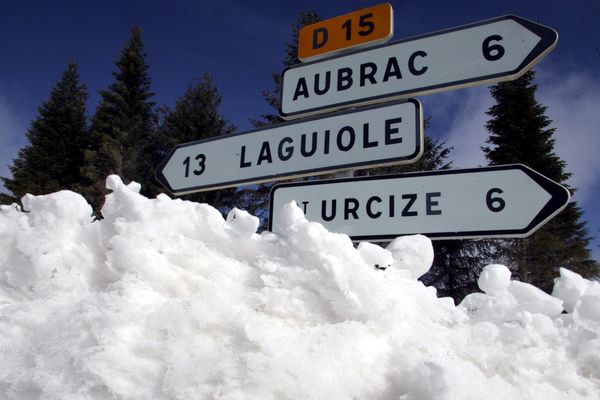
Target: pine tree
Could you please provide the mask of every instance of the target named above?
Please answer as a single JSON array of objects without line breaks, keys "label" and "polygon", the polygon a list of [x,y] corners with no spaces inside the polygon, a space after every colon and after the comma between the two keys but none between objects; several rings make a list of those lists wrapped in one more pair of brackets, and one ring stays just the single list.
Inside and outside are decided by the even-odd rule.
[{"label": "pine tree", "polygon": [[83,172],[88,181],[87,196],[97,213],[103,202],[106,191],[104,187],[106,177],[111,174],[118,174],[125,182],[136,181],[142,184],[142,193],[146,195],[154,183],[154,168],[149,150],[153,140],[156,118],[153,102],[149,100],[153,94],[150,90],[151,81],[145,59],[146,55],[143,48],[142,33],[140,27],[134,27],[129,40],[124,47],[116,64],[118,71],[112,74],[116,78],[107,90],[100,91],[102,99],[92,119],[91,133],[93,141],[91,146],[85,152],[85,165]]},{"label": "pine tree", "polygon": [[29,144],[20,150],[10,169],[13,176],[12,178],[2,178],[4,185],[13,195],[3,195],[3,202],[17,201],[27,193],[39,195],[65,189],[78,191],[82,180],[80,169],[83,163],[82,149],[86,147],[89,139],[87,130],[86,103],[88,96],[86,87],[79,82],[78,67],[75,62],[70,62],[55,87],[51,90],[50,98],[39,107],[37,119],[33,120],[27,134]]},{"label": "pine tree", "polygon": [[427,286],[434,286],[437,290],[438,297],[452,297],[455,303],[459,304],[467,294],[479,291],[477,281],[483,267],[492,260],[492,251],[489,240],[434,240],[433,244],[434,252],[434,261],[429,271],[419,279]]},{"label": "pine tree", "polygon": [[[211,76],[205,73],[194,86],[189,86],[183,96],[177,100],[174,110],[167,110],[158,130],[158,140],[159,144],[156,148],[154,159],[159,162],[167,156],[167,152],[179,144],[232,133],[236,129],[218,112],[222,100]],[[196,193],[180,196],[184,199],[197,202],[205,202],[224,211],[232,206],[235,189],[222,189]]]},{"label": "pine tree", "polygon": [[[522,163],[553,180],[568,187],[566,181],[571,175],[565,171],[566,164],[554,151],[554,128],[550,128],[552,122],[545,114],[546,108],[537,102],[535,95],[538,86],[533,83],[535,76],[534,72],[530,71],[515,81],[501,83],[490,88],[490,93],[497,102],[486,113],[491,117],[485,125],[490,134],[483,150],[490,165],[514,163]],[[515,269],[514,273],[519,279],[533,284],[547,291],[551,290],[559,267],[568,268],[587,277],[599,276],[598,265],[591,259],[588,247],[590,240],[585,222],[581,222],[582,213],[576,202],[572,201],[563,212],[527,238],[502,241],[497,241],[496,245],[500,256]],[[570,188],[572,195],[576,190]]]}]

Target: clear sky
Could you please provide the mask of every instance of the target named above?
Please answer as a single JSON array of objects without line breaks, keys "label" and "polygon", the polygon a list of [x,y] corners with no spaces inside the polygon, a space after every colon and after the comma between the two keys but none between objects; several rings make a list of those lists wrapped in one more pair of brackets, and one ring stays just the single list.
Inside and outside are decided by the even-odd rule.
[{"label": "clear sky", "polygon": [[[273,88],[272,74],[281,72],[285,42],[291,38],[291,28],[301,10],[314,10],[325,19],[377,4],[382,1],[315,1],[249,0],[95,1],[29,1],[3,0],[0,4],[0,175],[8,176],[8,167],[20,147],[26,144],[25,131],[71,59],[79,63],[82,82],[87,85],[90,93],[88,112],[92,114],[99,100],[98,90],[106,88],[113,81],[114,63],[134,24],[142,27],[156,104],[171,106],[193,80],[206,72],[212,75],[223,98],[221,113],[243,131],[251,128],[250,119],[271,111],[261,95],[261,91]],[[391,1],[395,15],[395,40],[509,14],[514,14],[553,28],[560,34],[557,48],[537,65],[538,100],[547,107],[547,114],[556,129],[556,153],[567,162],[567,170],[574,174],[568,184],[578,189],[574,199],[584,210],[590,234],[600,237],[600,165],[597,154],[600,150],[600,141],[598,116],[600,109],[600,37],[597,33],[597,19],[600,14],[600,2],[596,0],[477,1],[473,0]],[[488,134],[483,126],[487,118],[485,112],[493,102],[485,86],[420,97],[425,115],[433,118],[427,133],[446,140],[454,149],[450,156],[456,167],[472,167],[486,164],[480,148]],[[600,259],[600,239],[592,244],[596,259]]]}]

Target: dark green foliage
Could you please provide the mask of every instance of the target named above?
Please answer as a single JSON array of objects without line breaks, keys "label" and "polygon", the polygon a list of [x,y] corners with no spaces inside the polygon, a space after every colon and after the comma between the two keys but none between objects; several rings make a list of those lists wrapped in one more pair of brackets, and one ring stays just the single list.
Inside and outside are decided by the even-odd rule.
[{"label": "dark green foliage", "polygon": [[419,279],[426,285],[436,287],[438,297],[452,297],[456,304],[460,303],[465,296],[471,293],[479,291],[477,281],[482,269],[491,259],[490,241],[458,240],[437,240],[433,242],[434,254],[434,261],[430,270]]},{"label": "dark green foliage", "polygon": [[[538,103],[535,97],[537,87],[533,82],[535,76],[534,72],[530,71],[517,80],[498,84],[489,89],[496,102],[487,112],[490,118],[485,127],[491,133],[483,150],[490,165],[521,163],[526,165],[555,181],[564,185],[570,174],[565,171],[566,164],[554,152],[554,128],[549,128],[552,122],[545,114],[546,108]],[[524,239],[496,241],[498,256],[503,259],[512,267],[517,278],[535,285],[547,291],[552,289],[554,278],[558,276],[558,267],[568,268],[589,278],[599,274],[598,266],[590,257],[588,247],[590,240],[585,223],[580,221],[582,213],[576,202],[571,202],[564,211],[529,237]]]},{"label": "dark green foliage", "polygon": [[554,152],[554,128],[548,128],[552,121],[544,114],[547,108],[536,102],[535,95],[538,86],[533,84],[534,72],[530,71],[518,80],[508,82],[504,82],[490,88],[490,92],[496,101],[487,113],[491,118],[485,125],[490,134],[486,142],[490,145],[482,148],[490,165],[500,165],[514,163],[523,163],[553,180],[560,183],[569,178],[570,174],[565,173],[565,163]]},{"label": "dark green foliage", "polygon": [[126,182],[135,181],[142,184],[142,195],[152,191],[154,168],[148,150],[153,141],[155,120],[154,103],[149,100],[153,94],[150,90],[151,80],[148,73],[140,27],[134,27],[130,38],[123,49],[116,64],[118,71],[113,73],[115,80],[107,89],[100,92],[102,98],[92,119],[91,133],[92,137],[92,145],[85,151],[85,165],[82,172],[88,181],[85,195],[97,213],[103,203],[106,192],[104,185],[107,175],[118,174]]},{"label": "dark green foliage", "polygon": [[8,205],[19,202],[18,201],[18,199],[16,197],[9,195],[5,193],[0,193],[0,204],[7,205]]},{"label": "dark green foliage", "polygon": [[[159,144],[154,150],[154,159],[160,162],[167,156],[167,152],[179,144],[232,133],[236,128],[220,115],[219,108],[221,101],[221,97],[211,77],[206,74],[193,86],[189,86],[184,95],[177,101],[174,109],[166,112],[158,130],[157,140]],[[197,193],[181,196],[181,198],[197,202],[205,202],[224,211],[233,206],[235,189],[224,189]]]},{"label": "dark green foliage", "polygon": [[65,189],[79,191],[81,182],[80,167],[83,162],[82,149],[88,145],[88,136],[85,104],[88,96],[86,87],[79,83],[78,66],[71,62],[50,94],[50,98],[38,108],[39,116],[33,120],[27,134],[29,144],[20,150],[10,169],[13,176],[12,178],[2,178],[4,185],[13,195],[2,195],[2,203],[20,200],[26,193],[38,195],[45,194]]}]

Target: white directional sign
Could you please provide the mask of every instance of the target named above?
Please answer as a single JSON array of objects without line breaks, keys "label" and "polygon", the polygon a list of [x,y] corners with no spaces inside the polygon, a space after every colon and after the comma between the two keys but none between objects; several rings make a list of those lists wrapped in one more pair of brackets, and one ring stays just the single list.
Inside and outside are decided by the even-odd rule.
[{"label": "white directional sign", "polygon": [[242,133],[222,136],[185,144],[176,147],[157,169],[156,177],[171,193],[178,194],[270,181],[278,179],[329,173],[347,169],[358,169],[379,166],[410,163],[419,159],[423,153],[422,112],[420,104],[416,99],[377,107],[364,108],[357,111],[332,114],[326,117],[281,124],[266,128]]},{"label": "white directional sign", "polygon": [[515,16],[507,16],[386,44],[310,63],[299,64],[282,71],[281,105],[280,114],[287,119],[316,114],[360,104],[370,104],[422,94],[437,92],[484,83],[491,83],[518,78],[555,47],[559,35],[552,29]]},{"label": "white directional sign", "polygon": [[353,178],[327,181],[313,181],[275,185],[271,192],[269,229],[277,232],[283,206],[293,201],[304,211],[308,220],[322,223],[330,231],[346,233],[355,240],[391,240],[397,236],[409,234],[423,234],[433,238],[524,237],[532,233],[560,211],[567,205],[570,195],[567,189],[524,165],[511,165],[459,170],[446,170],[374,177]]}]

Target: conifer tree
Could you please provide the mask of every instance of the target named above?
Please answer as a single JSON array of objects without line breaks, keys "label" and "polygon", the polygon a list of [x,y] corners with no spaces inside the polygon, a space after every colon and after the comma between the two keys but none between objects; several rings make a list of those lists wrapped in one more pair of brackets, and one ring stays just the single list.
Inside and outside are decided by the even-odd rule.
[{"label": "conifer tree", "polygon": [[[205,73],[194,85],[190,85],[183,96],[177,100],[174,110],[165,110],[165,115],[158,130],[158,139],[159,145],[155,148],[154,159],[159,162],[167,156],[169,151],[179,144],[232,133],[236,129],[218,112],[222,100],[211,76]],[[235,189],[224,189],[197,193],[181,196],[181,198],[197,202],[205,202],[224,211],[232,206]]]},{"label": "conifer tree", "polygon": [[89,139],[87,130],[86,103],[88,96],[86,87],[79,82],[78,67],[75,62],[70,62],[56,85],[51,91],[49,99],[38,108],[38,118],[33,120],[27,134],[29,144],[20,150],[10,169],[13,178],[2,178],[4,185],[13,194],[3,196],[3,202],[18,201],[27,193],[39,195],[65,189],[79,191],[81,180],[80,169],[83,163],[82,149],[86,147]]},{"label": "conifer tree", "polygon": [[[486,113],[491,117],[485,125],[490,134],[483,150],[490,165],[514,163],[522,163],[553,180],[568,187],[566,181],[571,175],[565,171],[566,164],[554,151],[554,128],[550,128],[552,122],[545,114],[546,108],[537,102],[535,95],[538,86],[533,83],[535,75],[531,70],[515,81],[499,83],[489,89],[496,102]],[[502,241],[497,241],[496,245],[500,256],[515,269],[514,273],[520,279],[548,291],[552,289],[554,278],[558,276],[558,267],[564,267],[588,277],[599,276],[598,265],[591,259],[588,247],[590,240],[585,222],[581,221],[581,210],[573,200],[566,209],[528,238]],[[576,190],[570,188],[572,195]]]},{"label": "conifer tree", "polygon": [[103,203],[105,193],[105,178],[111,174],[118,174],[125,182],[136,181],[142,184],[142,193],[146,195],[154,183],[154,167],[149,149],[153,140],[156,117],[154,110],[154,104],[150,99],[153,94],[150,90],[151,82],[145,58],[141,29],[134,26],[130,38],[122,50],[116,65],[118,70],[112,75],[116,78],[107,90],[100,91],[101,100],[92,119],[91,132],[92,144],[85,152],[85,165],[83,172],[88,181],[86,195],[97,213]]}]

